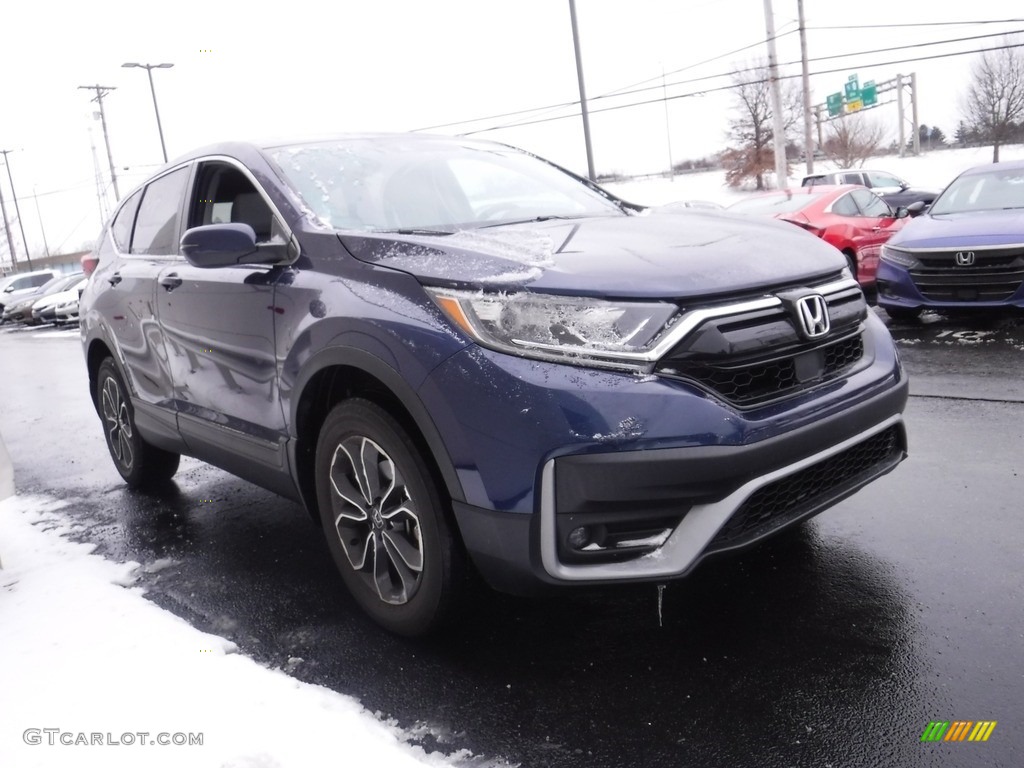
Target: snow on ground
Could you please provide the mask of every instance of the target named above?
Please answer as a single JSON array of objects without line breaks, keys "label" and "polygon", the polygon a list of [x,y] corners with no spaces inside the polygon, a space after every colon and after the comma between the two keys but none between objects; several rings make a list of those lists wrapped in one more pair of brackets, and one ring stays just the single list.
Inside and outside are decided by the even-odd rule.
[{"label": "snow on ground", "polygon": [[[729,188],[725,183],[725,172],[720,170],[678,175],[672,180],[665,178],[648,179],[606,184],[608,190],[628,201],[644,205],[658,205],[674,201],[705,200],[726,205],[741,199],[751,193]],[[866,169],[888,171],[904,179],[914,187],[941,190],[958,174],[970,167],[991,162],[992,150],[991,146],[975,148],[939,150],[901,158],[896,155],[875,157],[863,164]],[[1024,145],[1009,145],[1000,148],[1001,161],[1024,159]],[[793,163],[789,186],[798,187],[805,172],[805,163]],[[815,162],[815,172],[834,170],[836,166],[830,163]]]},{"label": "snow on ground", "polygon": [[465,751],[447,757],[406,743],[407,734],[369,713],[354,699],[261,666],[237,652],[231,641],[198,631],[183,620],[147,601],[132,584],[137,563],[119,564],[91,554],[92,546],[68,541],[72,507],[46,498],[15,496],[0,502],[0,766],[7,768],[116,767],[306,768],[325,765],[399,767],[481,764]]}]

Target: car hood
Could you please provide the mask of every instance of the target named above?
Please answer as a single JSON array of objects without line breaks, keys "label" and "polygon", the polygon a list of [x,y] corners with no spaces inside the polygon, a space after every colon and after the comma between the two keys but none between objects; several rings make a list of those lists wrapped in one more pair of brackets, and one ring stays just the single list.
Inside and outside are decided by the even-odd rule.
[{"label": "car hood", "polygon": [[528,288],[533,291],[569,295],[637,297],[685,297],[749,291],[816,279],[839,271],[846,263],[838,250],[788,223],[719,212],[695,210],[686,212],[563,220],[507,225],[462,231],[447,235],[338,235],[355,258],[408,272],[425,284],[505,290]]},{"label": "car hood", "polygon": [[1024,244],[1024,209],[1004,210],[935,215],[925,214],[910,221],[889,241],[890,245],[911,249],[925,249],[949,247],[976,247]]}]

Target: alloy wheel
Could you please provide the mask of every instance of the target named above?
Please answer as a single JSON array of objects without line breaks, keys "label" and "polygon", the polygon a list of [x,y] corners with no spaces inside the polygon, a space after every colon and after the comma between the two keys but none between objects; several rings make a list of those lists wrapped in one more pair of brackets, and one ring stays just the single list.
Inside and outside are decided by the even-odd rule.
[{"label": "alloy wheel", "polygon": [[365,436],[351,436],[340,442],[334,450],[330,468],[331,503],[335,530],[350,565],[375,590],[381,601],[393,605],[405,604],[414,596],[422,581],[424,558],[423,536],[416,505],[399,467],[378,443]]}]

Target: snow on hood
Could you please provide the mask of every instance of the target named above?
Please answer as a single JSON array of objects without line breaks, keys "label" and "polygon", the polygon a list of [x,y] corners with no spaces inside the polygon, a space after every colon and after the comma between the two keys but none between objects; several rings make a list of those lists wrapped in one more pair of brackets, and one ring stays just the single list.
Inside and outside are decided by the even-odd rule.
[{"label": "snow on hood", "polygon": [[1024,209],[1009,209],[1007,210],[979,211],[964,213],[932,215],[926,214],[909,221],[890,241],[891,245],[912,249],[923,248],[1000,246],[1024,244]]},{"label": "snow on hood", "polygon": [[756,217],[694,210],[681,215],[604,217],[510,225],[438,235],[338,235],[353,257],[408,272],[428,284],[510,290],[523,289],[560,294],[634,297],[695,296],[742,291],[815,278],[839,271],[846,263],[838,250],[794,225]]}]

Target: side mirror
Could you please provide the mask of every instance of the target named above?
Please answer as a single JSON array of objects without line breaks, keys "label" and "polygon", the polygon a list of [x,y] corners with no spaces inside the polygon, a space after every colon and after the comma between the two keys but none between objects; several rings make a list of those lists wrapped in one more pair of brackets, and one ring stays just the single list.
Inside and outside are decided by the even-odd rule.
[{"label": "side mirror", "polygon": [[908,208],[903,206],[898,206],[895,211],[894,216],[897,219],[907,218],[910,214]]},{"label": "side mirror", "polygon": [[181,239],[180,248],[182,253],[191,265],[202,268],[213,268],[246,264],[270,264],[279,262],[287,258],[287,244],[257,244],[255,232],[250,225],[242,223],[220,223],[192,228],[186,231]]},{"label": "side mirror", "polygon": [[905,207],[909,215],[913,217],[925,212],[929,204],[922,200],[918,200]]}]

